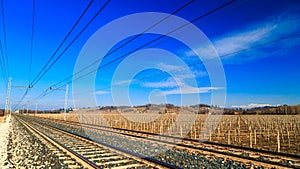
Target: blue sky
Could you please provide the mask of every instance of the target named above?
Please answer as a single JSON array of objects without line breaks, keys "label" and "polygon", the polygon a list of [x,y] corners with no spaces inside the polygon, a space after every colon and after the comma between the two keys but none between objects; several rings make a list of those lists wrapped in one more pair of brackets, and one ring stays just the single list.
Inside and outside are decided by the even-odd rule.
[{"label": "blue sky", "polygon": [[[132,105],[137,105],[151,103],[172,103],[180,106],[184,95],[184,105],[201,103],[212,104],[211,99],[212,92],[226,92],[226,107],[254,105],[270,105],[287,104],[292,105],[300,103],[300,57],[300,40],[299,36],[272,43],[255,48],[253,47],[268,43],[292,35],[300,33],[300,2],[296,0],[261,1],[257,0],[241,0],[194,23],[207,37],[214,47],[216,52],[220,56],[226,79],[226,86],[211,86],[210,73],[205,69],[206,61],[201,61],[190,48],[178,40],[166,37],[142,49],[147,54],[147,49],[156,48],[171,52],[178,60],[164,53],[157,53],[138,58],[139,52],[135,53],[110,65],[106,68],[98,72],[95,81],[95,91],[80,91],[83,101],[75,100],[77,107],[92,106],[88,102],[84,102],[87,92],[95,93],[97,105],[114,105],[111,86],[118,91],[122,92],[124,87],[129,86],[129,93],[117,93],[129,98]],[[4,41],[3,24],[1,16],[0,34],[4,55],[7,51],[8,60],[8,71],[14,86],[27,86],[43,67],[87,5],[88,1],[81,0],[69,1],[71,0],[36,1],[35,21],[33,39],[31,77],[29,76],[30,68],[30,49],[32,18],[32,0],[3,0],[6,35],[6,43]],[[93,34],[105,25],[118,18],[135,13],[148,12],[154,12],[171,13],[189,1],[170,1],[131,0],[127,1],[117,0],[112,0],[66,52],[28,93],[18,108],[26,107],[30,100],[29,108],[35,108],[34,99],[38,96],[47,88],[73,74],[77,58],[84,45]],[[197,0],[175,15],[189,21],[227,2],[222,0],[202,1]],[[63,107],[65,94],[63,90],[57,90],[39,100],[39,109],[49,109]],[[103,60],[100,66],[159,36],[154,34],[144,34],[134,41]],[[128,71],[134,71],[136,66],[143,65],[152,65],[153,69],[148,69],[138,72],[130,79],[113,79],[117,71],[130,57],[137,59],[127,64]],[[67,46],[75,36],[104,3],[104,1],[95,0],[93,4],[62,48]],[[12,88],[11,94],[12,106],[16,105],[26,90],[19,88]],[[195,47],[202,57],[213,55],[205,44],[199,42]],[[3,77],[0,73],[0,106],[4,107],[6,89]],[[68,104],[73,107],[72,84],[70,84]],[[117,43],[111,50],[116,48],[131,38],[129,37]],[[128,104],[125,100],[118,100],[118,105]],[[122,71],[121,75],[125,78],[127,71]],[[87,63],[95,61],[87,59]],[[131,29],[129,26],[122,29]],[[200,101],[194,98],[199,96]],[[175,71],[176,77],[172,76]],[[7,48],[5,52],[4,43]],[[82,84],[84,89],[86,84]],[[250,50],[243,49],[254,48]]]}]

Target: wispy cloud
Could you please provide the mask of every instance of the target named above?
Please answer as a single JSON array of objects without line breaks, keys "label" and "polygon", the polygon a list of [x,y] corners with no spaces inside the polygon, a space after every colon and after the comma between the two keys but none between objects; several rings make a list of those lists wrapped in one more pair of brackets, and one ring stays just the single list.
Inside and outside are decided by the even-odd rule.
[{"label": "wispy cloud", "polygon": [[203,93],[207,93],[213,90],[220,90],[223,88],[213,87],[202,87],[198,88],[189,86],[183,86],[182,88],[178,88],[173,90],[170,90],[162,92],[162,95],[167,95],[184,94],[194,94]]},{"label": "wispy cloud", "polygon": [[98,95],[108,94],[108,92],[106,91],[102,91],[101,90],[93,92]]},{"label": "wispy cloud", "polygon": [[181,79],[178,79],[177,81],[172,78],[168,78],[166,81],[156,82],[143,82],[142,81],[141,86],[145,87],[154,88],[172,88],[184,85],[184,84]]},{"label": "wispy cloud", "polygon": [[115,86],[126,85],[133,83],[134,83],[138,80],[134,79],[130,79],[132,80],[123,80],[116,82],[111,85]]},{"label": "wispy cloud", "polygon": [[278,105],[265,104],[257,103],[249,103],[251,104],[243,105],[238,105],[240,106],[236,105],[235,105],[231,107],[236,108],[248,109],[262,107],[270,106],[268,107],[275,106],[280,106]]},{"label": "wispy cloud", "polygon": [[163,63],[160,63],[156,66],[163,71],[167,72],[174,71],[181,71],[187,69],[183,66],[171,65]]},{"label": "wispy cloud", "polygon": [[164,71],[167,72],[171,72],[177,76],[184,78],[191,78],[207,76],[207,73],[205,71],[197,70],[193,70],[192,67],[187,66],[189,65],[183,65],[179,66],[175,65],[171,65],[163,63],[160,63],[157,65],[159,69]]},{"label": "wispy cloud", "polygon": [[[238,51],[255,46],[262,43],[274,40],[278,38],[286,36],[294,33],[300,31],[300,20],[299,16],[291,15],[285,13],[278,16],[269,18],[268,20],[263,21],[251,24],[244,28],[240,30],[231,32],[222,36],[221,36],[211,40],[220,57],[237,51]],[[257,48],[251,52],[258,52],[256,53],[252,53],[252,57],[244,58],[240,58],[238,59],[246,60],[260,58],[270,56],[273,54],[270,52],[265,52],[262,50]],[[200,46],[197,50],[201,56],[208,56],[212,55],[210,50],[205,46]],[[187,51],[185,56],[195,56],[195,53],[191,51]],[[234,56],[242,56],[238,53],[236,54],[230,55],[231,57],[226,57],[225,59],[231,58]],[[282,52],[282,46],[278,45],[278,52]]]},{"label": "wispy cloud", "polygon": [[164,71],[170,73],[172,77],[170,77],[163,81],[155,82],[140,82],[141,86],[145,87],[154,88],[173,88],[177,87],[188,86],[186,80],[189,79],[197,78],[207,76],[207,74],[205,71],[197,70],[191,70],[187,65],[185,66],[170,65],[163,63],[161,63],[157,65],[159,69]]}]

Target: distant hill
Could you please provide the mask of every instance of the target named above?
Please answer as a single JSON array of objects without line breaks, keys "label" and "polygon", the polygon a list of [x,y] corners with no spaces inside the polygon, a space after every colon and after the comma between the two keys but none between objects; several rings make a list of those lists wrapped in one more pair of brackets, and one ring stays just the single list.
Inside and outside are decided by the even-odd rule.
[{"label": "distant hill", "polygon": [[285,105],[281,105],[283,106],[271,106],[259,107],[248,109],[235,109],[235,111],[237,111],[241,114],[273,114],[282,115],[286,114],[291,115],[300,114],[300,105],[295,105],[291,106]]}]

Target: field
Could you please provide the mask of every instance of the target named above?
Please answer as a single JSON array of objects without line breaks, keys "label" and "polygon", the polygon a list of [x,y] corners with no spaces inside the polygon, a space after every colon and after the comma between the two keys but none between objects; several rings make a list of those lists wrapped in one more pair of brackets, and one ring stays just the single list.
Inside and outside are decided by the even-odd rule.
[{"label": "field", "polygon": [[[68,113],[66,117],[67,121],[77,121],[82,123],[86,123],[100,125],[104,125],[119,128],[142,131],[175,136],[222,143],[254,148],[287,153],[296,154],[300,154],[300,115],[215,115],[198,115],[190,113],[176,114],[168,113],[164,114],[150,113],[135,113],[131,112],[127,113],[119,113],[116,111],[101,111],[91,110],[89,111]],[[63,120],[63,114],[37,114],[36,116]]]}]

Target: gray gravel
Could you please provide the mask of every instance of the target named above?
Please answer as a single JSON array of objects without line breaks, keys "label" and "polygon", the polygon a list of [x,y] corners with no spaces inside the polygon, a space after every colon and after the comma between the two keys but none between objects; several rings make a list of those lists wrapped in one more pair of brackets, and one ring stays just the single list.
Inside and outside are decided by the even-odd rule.
[{"label": "gray gravel", "polygon": [[[175,148],[170,149],[170,147],[159,145],[159,146],[151,143],[147,141],[143,141],[131,139],[124,136],[114,134],[110,134],[103,132],[95,131],[91,131],[87,133],[87,130],[80,129],[69,126],[66,126],[62,124],[47,122],[47,123],[69,131],[90,137],[96,140],[102,141],[109,144],[141,154],[155,158],[159,160],[185,168],[228,168],[232,169],[253,168],[265,168],[251,165],[253,164],[244,164],[230,159],[226,159],[213,156],[209,156],[202,154],[197,153],[193,153],[189,151]],[[158,152],[164,152],[162,153],[156,153]]]},{"label": "gray gravel", "polygon": [[7,157],[8,161],[4,167],[11,168],[37,168],[59,169],[68,168],[48,147],[35,136],[26,128],[13,117],[12,117],[11,121],[12,125],[12,129],[10,133],[9,132],[9,137],[7,149],[8,154]]}]

